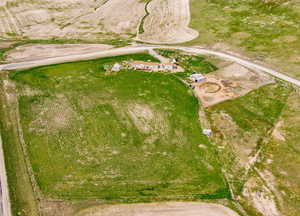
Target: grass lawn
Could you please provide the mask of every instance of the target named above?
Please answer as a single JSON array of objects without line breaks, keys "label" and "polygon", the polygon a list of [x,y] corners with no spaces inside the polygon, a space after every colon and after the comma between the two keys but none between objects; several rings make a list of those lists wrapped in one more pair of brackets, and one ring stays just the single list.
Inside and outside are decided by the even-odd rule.
[{"label": "grass lawn", "polygon": [[230,197],[226,183],[223,178],[215,149],[202,133],[198,120],[198,101],[192,95],[189,89],[174,76],[166,73],[152,73],[139,71],[125,70],[116,73],[104,72],[104,64],[112,64],[118,61],[131,59],[144,60],[156,60],[146,54],[135,54],[89,61],[63,64],[43,67],[12,73],[10,78],[16,81],[21,96],[19,101],[21,118],[25,139],[36,180],[45,197],[71,200],[82,199],[96,199],[120,202],[132,202],[164,200],[186,200],[226,198]]}]

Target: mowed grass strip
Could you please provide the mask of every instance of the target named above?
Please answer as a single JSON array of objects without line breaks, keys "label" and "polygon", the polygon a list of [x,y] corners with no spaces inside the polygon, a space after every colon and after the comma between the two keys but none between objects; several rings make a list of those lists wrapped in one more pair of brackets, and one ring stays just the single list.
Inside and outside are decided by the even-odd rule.
[{"label": "mowed grass strip", "polygon": [[123,202],[131,202],[165,200],[188,200],[214,198],[229,198],[227,185],[223,178],[215,149],[204,135],[198,121],[198,102],[185,85],[175,77],[166,73],[155,73],[127,70],[123,70],[117,73],[104,72],[103,65],[129,59],[146,60],[156,60],[146,54],[135,54],[111,58],[49,66],[14,73],[10,77],[18,83],[19,93],[27,89],[27,95],[20,96],[20,109],[25,138],[28,148],[33,169],[39,186],[46,197],[65,199],[99,199]]}]

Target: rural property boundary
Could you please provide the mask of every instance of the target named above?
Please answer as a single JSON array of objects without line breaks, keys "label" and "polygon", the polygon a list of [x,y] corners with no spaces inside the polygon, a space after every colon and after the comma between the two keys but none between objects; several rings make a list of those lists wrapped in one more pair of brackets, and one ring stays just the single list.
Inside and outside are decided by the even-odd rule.
[{"label": "rural property boundary", "polygon": [[[48,58],[40,60],[32,61],[28,61],[16,63],[4,64],[0,65],[0,74],[2,70],[19,70],[48,65],[70,62],[94,59],[104,57],[121,55],[133,53],[144,52],[148,52],[154,49],[173,49],[203,55],[211,55],[215,56],[232,61],[252,69],[257,69],[269,74],[279,79],[283,80],[292,84],[296,86],[300,87],[300,81],[296,79],[274,70],[266,67],[238,57],[225,53],[207,49],[203,48],[193,47],[177,46],[155,45],[137,45],[133,46],[112,49],[103,51],[81,54],[59,57]],[[2,146],[1,133],[0,135],[0,180],[1,186],[0,209],[0,211],[2,206],[2,212],[0,212],[0,216],[11,216],[11,210],[8,189],[6,172],[5,168],[3,151]]]}]

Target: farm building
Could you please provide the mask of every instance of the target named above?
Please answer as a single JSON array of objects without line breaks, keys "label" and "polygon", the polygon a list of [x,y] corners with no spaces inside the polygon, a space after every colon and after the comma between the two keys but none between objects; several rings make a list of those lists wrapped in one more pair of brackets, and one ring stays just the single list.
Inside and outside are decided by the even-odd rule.
[{"label": "farm building", "polygon": [[159,71],[177,71],[179,68],[180,67],[175,64],[171,63],[164,63],[150,62],[138,61],[134,61],[129,64],[135,69],[138,70],[142,70]]},{"label": "farm building", "polygon": [[111,70],[117,72],[121,70],[121,65],[119,63],[115,63],[112,68]]},{"label": "farm building", "polygon": [[200,82],[205,80],[206,79],[202,74],[196,73],[194,73],[190,75],[189,79],[193,82]]}]

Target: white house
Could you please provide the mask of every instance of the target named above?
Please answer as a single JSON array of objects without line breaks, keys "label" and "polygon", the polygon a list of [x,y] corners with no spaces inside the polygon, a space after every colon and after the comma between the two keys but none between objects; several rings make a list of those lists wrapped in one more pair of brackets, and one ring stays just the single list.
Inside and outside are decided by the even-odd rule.
[{"label": "white house", "polygon": [[190,75],[189,79],[193,82],[200,82],[205,80],[206,79],[202,74],[196,73],[194,73]]}]

